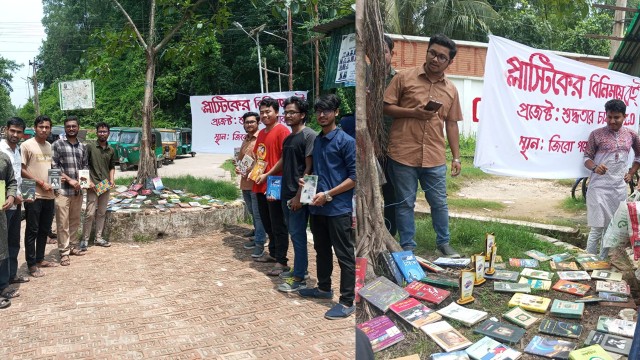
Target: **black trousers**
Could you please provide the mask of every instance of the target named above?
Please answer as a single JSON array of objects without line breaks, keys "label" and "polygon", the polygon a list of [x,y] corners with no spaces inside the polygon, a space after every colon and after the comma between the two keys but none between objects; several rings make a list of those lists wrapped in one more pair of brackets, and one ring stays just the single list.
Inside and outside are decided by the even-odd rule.
[{"label": "black trousers", "polygon": [[287,265],[288,260],[287,255],[289,244],[289,236],[287,227],[285,223],[282,207],[282,203],[280,200],[274,201],[267,201],[266,195],[264,194],[257,193],[258,206],[263,225],[269,238],[269,243],[268,247],[270,256],[274,257],[279,264]]},{"label": "black trousers", "polygon": [[352,307],[355,296],[355,254],[354,250],[355,242],[355,232],[352,226],[351,213],[335,216],[310,215],[310,225],[314,240],[314,248],[316,252],[316,260],[318,284],[318,288],[323,291],[331,291],[331,277],[333,269],[333,259],[332,248],[336,255],[341,272],[340,277],[340,295],[339,302],[348,307]]},{"label": "black trousers", "polygon": [[25,241],[25,256],[28,267],[35,266],[37,262],[40,262],[44,260],[47,237],[50,231],[54,213],[55,203],[55,199],[37,199],[32,203],[25,203],[26,218]]},{"label": "black trousers", "polygon": [[21,223],[21,214],[22,204],[16,206],[16,210],[7,210],[6,212],[8,233],[9,265],[9,278],[14,279],[17,275],[18,263],[17,259],[20,251]]},{"label": "black trousers", "polygon": [[388,230],[392,236],[395,236],[397,232],[396,219],[396,202],[395,190],[392,181],[391,177],[388,170],[388,156],[383,157],[378,159],[384,171],[384,175],[386,179],[386,183],[381,187],[384,204],[384,213],[385,225]]}]

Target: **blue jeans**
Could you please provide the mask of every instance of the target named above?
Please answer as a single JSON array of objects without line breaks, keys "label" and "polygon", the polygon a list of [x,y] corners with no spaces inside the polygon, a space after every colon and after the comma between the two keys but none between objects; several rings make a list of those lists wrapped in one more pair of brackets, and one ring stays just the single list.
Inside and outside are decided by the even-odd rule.
[{"label": "blue jeans", "polygon": [[294,253],[294,258],[293,275],[303,280],[308,267],[307,234],[306,230],[309,218],[308,206],[303,206],[299,210],[295,211],[290,210],[287,206],[287,201],[283,199],[282,205],[285,223],[293,245]]},{"label": "blue jeans", "polygon": [[418,181],[430,206],[433,227],[436,234],[436,245],[440,246],[448,243],[450,239],[448,209],[446,191],[446,176],[447,166],[443,165],[429,168],[405,166],[389,158],[389,172],[394,184],[397,204],[396,209],[396,219],[400,241],[400,246],[404,248],[416,248],[415,235],[416,231],[415,226],[414,211]]},{"label": "blue jeans", "polygon": [[266,232],[262,222],[260,214],[258,208],[258,204],[256,194],[249,190],[242,190],[242,194],[246,205],[246,208],[250,210],[255,231],[255,241],[256,245],[264,246],[266,238]]}]

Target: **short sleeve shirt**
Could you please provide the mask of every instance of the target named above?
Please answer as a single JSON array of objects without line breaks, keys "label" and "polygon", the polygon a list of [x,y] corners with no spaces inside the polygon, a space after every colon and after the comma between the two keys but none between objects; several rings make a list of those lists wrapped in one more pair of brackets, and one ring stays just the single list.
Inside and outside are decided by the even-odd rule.
[{"label": "short sleeve shirt", "polygon": [[[269,171],[279,160],[282,154],[284,139],[291,133],[285,125],[278,123],[270,130],[263,129],[259,131],[254,151],[257,160],[266,161],[265,173]],[[252,192],[265,194],[267,185],[266,181],[261,184],[254,184]],[[281,173],[276,173],[275,175],[281,175]]]},{"label": "short sleeve shirt", "polygon": [[[22,163],[35,179],[47,182],[48,180],[48,171],[51,167],[52,157],[53,154],[51,144],[45,141],[43,144],[38,143],[35,138],[31,138],[22,143],[21,147]],[[36,199],[54,199],[55,197],[53,190],[48,191],[44,191],[41,186],[37,184],[36,187]]]},{"label": "short sleeve shirt", "polygon": [[[241,161],[246,154],[255,160],[255,154],[253,153],[255,145],[257,138],[255,134],[249,135],[248,133],[242,143],[238,156],[237,161]],[[252,190],[254,182],[245,175],[241,177],[240,182],[240,186],[241,190]]]},{"label": "short sleeve shirt", "polygon": [[281,192],[281,197],[284,201],[291,199],[296,195],[299,186],[298,183],[299,178],[303,177],[306,166],[305,158],[312,156],[314,141],[317,135],[315,131],[309,127],[305,127],[299,132],[295,134],[290,134],[285,140],[283,144],[283,174]]}]

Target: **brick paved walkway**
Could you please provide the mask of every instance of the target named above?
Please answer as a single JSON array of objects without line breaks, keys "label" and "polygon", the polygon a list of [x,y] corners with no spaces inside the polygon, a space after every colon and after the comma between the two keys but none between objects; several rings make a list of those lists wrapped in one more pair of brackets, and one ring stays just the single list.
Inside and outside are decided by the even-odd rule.
[{"label": "brick paved walkway", "polygon": [[[47,275],[20,286],[21,296],[13,300],[12,306],[0,311],[0,359],[313,359],[354,359],[354,317],[338,321],[325,320],[322,315],[334,303],[327,301],[312,301],[276,291],[279,280],[264,275],[271,265],[251,262],[250,251],[241,248],[245,239],[228,233],[219,233],[208,237],[161,241],[143,244],[114,244],[110,249],[91,247],[87,256],[71,257],[71,266],[44,269]],[[309,244],[311,285],[315,285],[315,252]],[[20,273],[26,273],[23,250],[20,251]],[[334,293],[338,290],[337,262],[334,268]],[[56,245],[47,245],[47,254],[57,254]]]}]

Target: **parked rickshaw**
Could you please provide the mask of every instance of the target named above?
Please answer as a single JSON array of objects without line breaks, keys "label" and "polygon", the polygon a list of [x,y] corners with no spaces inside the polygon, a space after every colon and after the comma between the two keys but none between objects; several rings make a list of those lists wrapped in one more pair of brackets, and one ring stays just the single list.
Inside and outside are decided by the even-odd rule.
[{"label": "parked rickshaw", "polygon": [[[140,152],[142,133],[142,128],[123,128],[120,133],[119,142],[117,146],[120,163],[120,167],[121,171],[127,171],[128,169],[138,165],[140,160]],[[162,167],[163,159],[163,149],[160,132],[156,129],[152,129],[151,134],[151,142],[155,155],[156,163],[158,168]]]},{"label": "parked rickshaw", "polygon": [[166,165],[170,162],[173,162],[177,155],[177,149],[178,143],[177,138],[177,134],[175,129],[158,129],[161,135],[162,139],[162,144],[164,151],[164,161]]},{"label": "parked rickshaw", "polygon": [[192,151],[192,132],[191,128],[173,128],[176,130],[177,134],[178,145],[177,150],[177,155],[184,155],[191,154],[192,158],[197,154]]},{"label": "parked rickshaw", "polygon": [[35,130],[32,128],[25,128],[24,132],[23,133],[23,137],[21,141],[19,142],[21,143],[35,136]]}]

